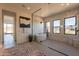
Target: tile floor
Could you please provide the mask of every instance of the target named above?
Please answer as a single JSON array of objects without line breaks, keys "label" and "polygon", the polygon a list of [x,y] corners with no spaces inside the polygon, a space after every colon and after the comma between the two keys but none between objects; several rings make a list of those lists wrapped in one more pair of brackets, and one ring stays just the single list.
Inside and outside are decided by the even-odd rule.
[{"label": "tile floor", "polygon": [[51,48],[63,53],[70,56],[79,56],[79,48],[76,48],[72,46],[65,43],[53,40],[46,40],[42,42],[41,43],[41,44]]},{"label": "tile floor", "polygon": [[30,42],[32,43],[25,43],[17,45],[15,47],[7,49],[0,48],[0,55],[3,56],[60,56],[58,55],[63,56],[63,54],[61,54],[48,48],[49,47],[46,47],[35,42]]},{"label": "tile floor", "polygon": [[52,40],[45,40],[45,41],[38,43],[39,42],[34,42],[28,43],[30,42],[26,43],[15,45],[15,47],[7,49],[1,48],[0,49],[0,56],[67,56],[65,55],[72,56],[79,56],[79,49],[71,46],[64,43]]}]

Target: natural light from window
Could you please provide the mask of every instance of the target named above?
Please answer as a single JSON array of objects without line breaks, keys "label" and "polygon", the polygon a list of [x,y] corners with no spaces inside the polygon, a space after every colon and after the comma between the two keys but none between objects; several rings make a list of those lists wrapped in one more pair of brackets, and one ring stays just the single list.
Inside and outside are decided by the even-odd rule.
[{"label": "natural light from window", "polygon": [[49,33],[50,31],[50,22],[46,22],[46,29]]},{"label": "natural light from window", "polygon": [[76,22],[76,17],[72,17],[70,18],[66,18],[65,21],[65,34],[76,34],[76,30],[75,32],[76,28],[75,30]]},{"label": "natural light from window", "polygon": [[53,27],[54,25],[53,29],[53,32],[56,33],[60,33],[60,20],[57,20],[53,22]]}]

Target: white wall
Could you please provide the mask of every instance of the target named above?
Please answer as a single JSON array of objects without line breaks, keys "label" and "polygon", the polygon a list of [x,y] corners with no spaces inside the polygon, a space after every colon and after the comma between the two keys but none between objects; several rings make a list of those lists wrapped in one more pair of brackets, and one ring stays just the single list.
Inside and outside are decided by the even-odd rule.
[{"label": "white wall", "polygon": [[[19,10],[16,6],[12,6],[11,8],[11,6],[7,6],[3,4],[0,4],[0,45],[2,46],[3,37],[2,33],[3,35],[2,30],[3,30],[2,27],[2,19],[3,21],[2,16],[2,10],[7,10],[13,12],[17,13],[16,14],[16,39],[17,43],[16,41],[17,45],[19,43],[23,43],[28,41],[28,35],[31,34],[31,28],[24,29],[25,31],[23,33],[23,29],[19,27],[19,16],[22,16],[31,18],[31,14],[24,12],[23,13],[20,9],[20,12]],[[43,32],[43,25],[39,23],[42,21],[42,18],[38,17],[35,19],[34,20],[34,32],[35,34]],[[30,19],[30,23],[31,25],[31,21]]]},{"label": "white wall", "polygon": [[39,33],[43,33],[43,29],[44,27],[42,22],[42,24],[40,23],[34,23],[33,26],[33,30],[34,34],[38,35]]},{"label": "white wall", "polygon": [[[46,40],[46,34],[44,32],[44,22],[42,18],[38,17],[34,17],[33,21],[34,19],[33,23],[34,21],[33,26],[33,34],[36,35],[37,35],[37,41],[39,42],[45,40]],[[41,22],[43,23],[40,23]]]},{"label": "white wall", "polygon": [[[38,35],[39,33],[43,33],[44,29],[43,19],[39,17],[35,17],[34,15],[33,22],[33,34]],[[41,22],[43,23],[40,23]]]},{"label": "white wall", "polygon": [[19,8],[18,11],[16,6],[13,7],[9,6],[5,6],[4,4],[0,4],[0,43],[1,45],[3,40],[3,36],[2,33],[3,35],[2,30],[3,30],[2,27],[2,19],[3,21],[2,16],[2,10],[6,10],[11,12],[15,12],[16,14],[16,23],[15,21],[16,25],[16,40],[17,42],[15,43],[22,43],[27,41],[29,39],[26,39],[28,33],[29,35],[31,31],[31,28],[25,30],[28,32],[22,33],[22,30],[19,26],[19,16],[30,17],[30,13],[29,15],[28,13],[19,11]]}]

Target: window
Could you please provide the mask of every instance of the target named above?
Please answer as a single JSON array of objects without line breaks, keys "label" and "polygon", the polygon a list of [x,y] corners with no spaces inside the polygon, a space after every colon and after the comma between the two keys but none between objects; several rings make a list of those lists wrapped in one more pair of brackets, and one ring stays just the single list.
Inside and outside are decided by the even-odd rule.
[{"label": "window", "polygon": [[53,32],[56,33],[60,33],[60,20],[55,20],[53,23]]},{"label": "window", "polygon": [[46,22],[46,31],[49,32],[50,32],[50,22]]},{"label": "window", "polygon": [[13,33],[13,24],[4,24],[4,33]]},{"label": "window", "polygon": [[68,18],[65,18],[65,34],[76,34],[76,27],[75,29],[76,23],[76,17],[72,17]]}]

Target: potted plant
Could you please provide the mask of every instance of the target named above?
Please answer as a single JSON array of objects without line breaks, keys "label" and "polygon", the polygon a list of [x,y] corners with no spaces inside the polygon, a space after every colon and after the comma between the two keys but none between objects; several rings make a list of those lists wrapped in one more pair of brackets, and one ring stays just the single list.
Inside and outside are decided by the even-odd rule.
[{"label": "potted plant", "polygon": [[29,42],[32,42],[33,38],[33,35],[29,35],[28,40],[29,38]]}]

